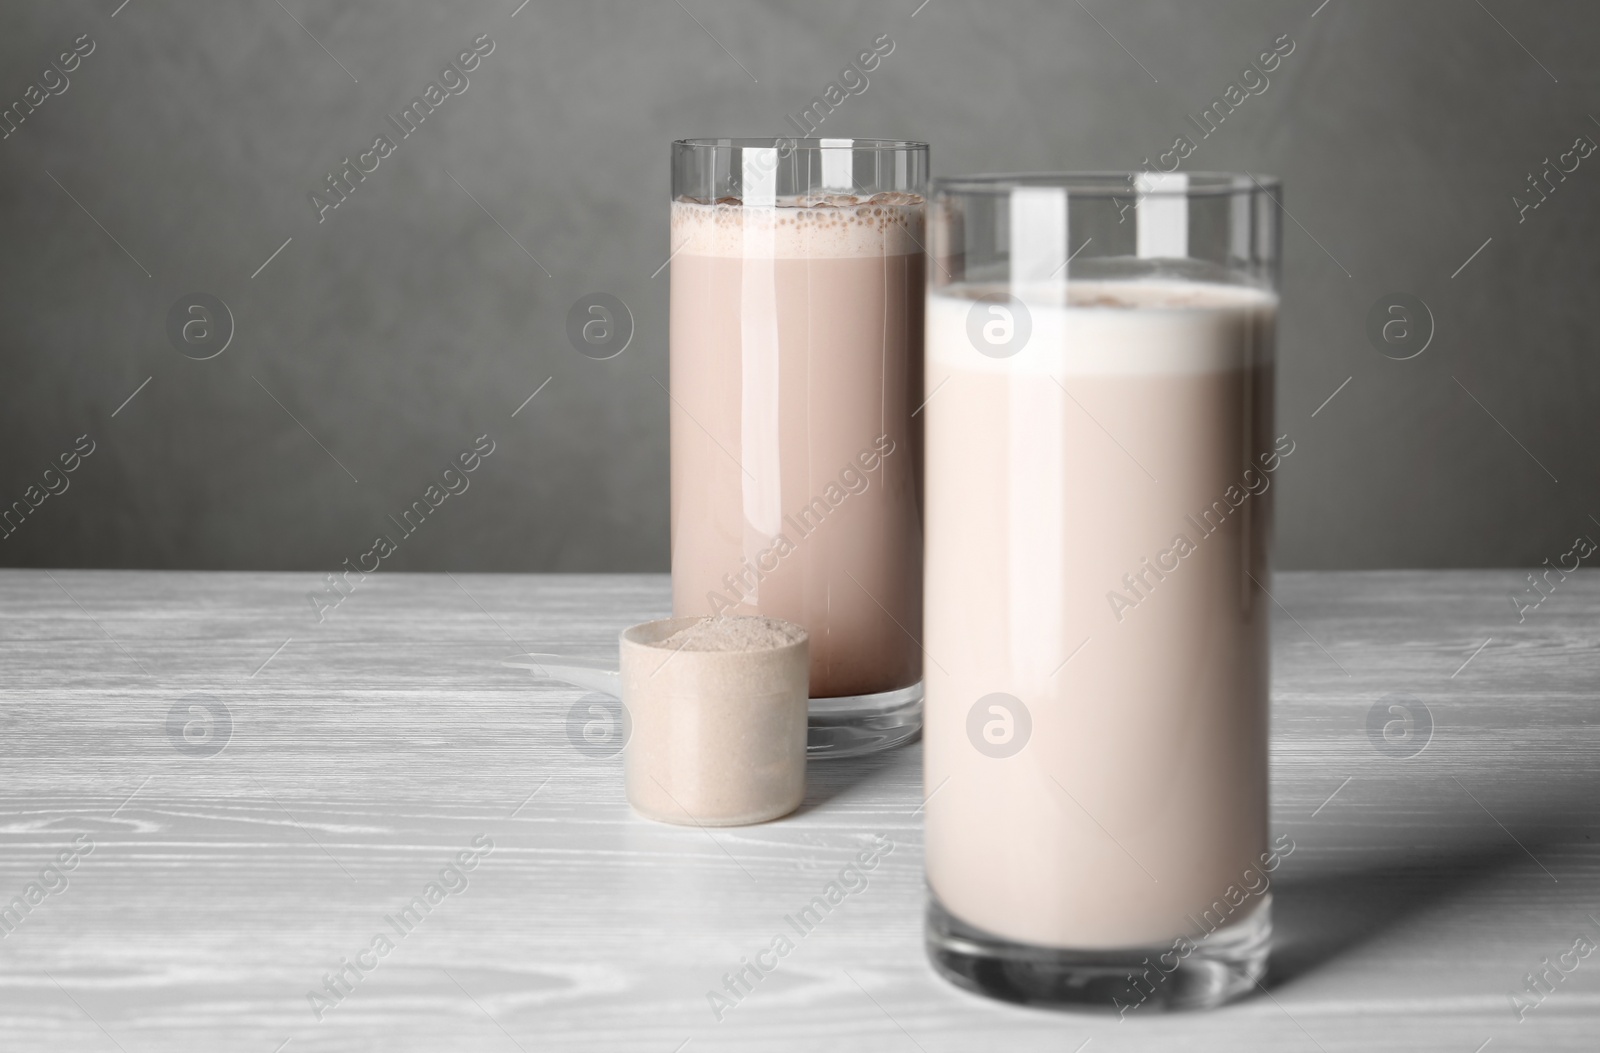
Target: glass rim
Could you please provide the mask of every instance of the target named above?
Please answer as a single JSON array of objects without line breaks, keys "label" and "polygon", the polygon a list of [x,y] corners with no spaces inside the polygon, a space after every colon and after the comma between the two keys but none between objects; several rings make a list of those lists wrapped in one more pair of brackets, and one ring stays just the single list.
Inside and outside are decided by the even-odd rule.
[{"label": "glass rim", "polygon": [[832,139],[783,136],[785,137],[709,137],[676,139],[672,144],[675,149],[733,150],[738,149],[780,149],[818,151],[825,149],[841,149],[882,152],[907,151],[928,152],[929,144],[921,141],[871,138],[846,138]]},{"label": "glass rim", "polygon": [[[991,194],[998,195],[1025,188],[1056,188],[1081,197],[1154,196],[1191,197],[1263,192],[1270,196],[1282,190],[1281,180],[1276,176],[1247,173],[1207,171],[1175,173],[1140,171],[1095,170],[1091,171],[988,173],[932,178],[930,196]],[[1167,174],[1185,176],[1181,184],[1176,181],[1162,185],[1165,181],[1158,178],[1153,186],[1139,187],[1134,184],[1142,176],[1162,176]]]}]

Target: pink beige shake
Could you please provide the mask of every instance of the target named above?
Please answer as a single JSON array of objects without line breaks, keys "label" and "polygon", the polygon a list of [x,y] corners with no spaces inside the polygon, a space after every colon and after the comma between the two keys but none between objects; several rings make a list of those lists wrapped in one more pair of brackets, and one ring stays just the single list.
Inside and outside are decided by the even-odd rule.
[{"label": "pink beige shake", "polygon": [[[1276,297],[1243,287],[1154,280],[1089,282],[1019,293],[1031,313],[1032,339],[1012,358],[988,358],[968,340],[971,297],[995,289],[951,287],[928,300],[927,455],[925,764],[928,880],[942,904],[961,921],[1012,941],[1074,949],[1139,947],[1197,935],[1198,920],[1267,851],[1267,631],[1270,603],[1265,594],[1271,472],[1291,445],[1270,436]],[[1032,724],[1024,745],[1011,756],[988,756],[969,737],[969,712],[994,692],[1020,699]]]},{"label": "pink beige shake", "polygon": [[796,622],[809,632],[812,698],[873,694],[913,686],[921,677],[921,566],[919,496],[920,444],[912,415],[920,401],[923,293],[922,198],[892,192],[864,200],[842,194],[780,201],[773,207],[679,201],[673,203],[670,311],[671,542],[674,615],[754,614]]}]

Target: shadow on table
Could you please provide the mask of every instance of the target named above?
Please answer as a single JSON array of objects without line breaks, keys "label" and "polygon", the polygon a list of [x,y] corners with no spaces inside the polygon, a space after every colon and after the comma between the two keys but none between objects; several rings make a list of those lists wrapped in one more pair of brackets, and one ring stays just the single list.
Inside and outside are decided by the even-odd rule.
[{"label": "shadow on table", "polygon": [[908,742],[891,749],[855,757],[821,760],[808,760],[806,768],[806,792],[803,802],[793,815],[800,816],[820,807],[837,798],[846,797],[862,784],[909,765],[917,772],[917,779],[914,789],[915,800],[907,806],[908,816],[921,802],[921,738],[920,734]]},{"label": "shadow on table", "polygon": [[1274,927],[1273,949],[1266,984],[1271,989],[1307,974],[1395,929],[1410,917],[1442,906],[1474,885],[1489,881],[1498,872],[1526,866],[1528,859],[1516,845],[1489,845],[1436,851],[1407,862],[1322,874],[1303,874],[1274,883],[1273,915]]},{"label": "shadow on table", "polygon": [[[1572,899],[1575,908],[1585,909],[1600,889],[1594,877],[1566,871],[1554,860],[1596,837],[1596,819],[1581,802],[1595,799],[1594,777],[1586,775],[1545,793],[1541,805],[1538,794],[1503,811],[1493,824],[1463,842],[1408,849],[1395,844],[1364,866],[1310,873],[1289,873],[1274,884],[1274,947],[1266,985],[1282,985],[1319,968],[1404,924],[1409,919],[1440,908],[1477,886],[1504,881],[1503,872],[1517,871],[1516,881],[1550,881],[1552,894]],[[1457,816],[1442,811],[1437,817],[1442,825],[1452,824]]]}]

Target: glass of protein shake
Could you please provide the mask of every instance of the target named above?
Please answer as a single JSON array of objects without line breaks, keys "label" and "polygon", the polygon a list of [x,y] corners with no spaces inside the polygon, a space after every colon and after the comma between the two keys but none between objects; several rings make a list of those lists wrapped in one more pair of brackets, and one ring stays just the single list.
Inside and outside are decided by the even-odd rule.
[{"label": "glass of protein shake", "polygon": [[1280,198],[1276,181],[1220,173],[982,176],[937,181],[932,201],[924,422],[926,432],[925,725],[927,948],[936,968],[955,983],[996,997],[1031,1003],[1096,1003],[1128,1013],[1215,1005],[1251,988],[1266,968],[1272,874],[1293,844],[1268,839],[1268,555],[1274,475],[1294,444],[1272,426]]},{"label": "glass of protein shake", "polygon": [[928,148],[924,143],[853,139],[695,139],[674,142],[671,216],[670,311],[671,548],[674,616],[759,615],[801,624],[810,636],[809,756],[848,756],[897,745],[920,729],[922,692],[920,431]]}]

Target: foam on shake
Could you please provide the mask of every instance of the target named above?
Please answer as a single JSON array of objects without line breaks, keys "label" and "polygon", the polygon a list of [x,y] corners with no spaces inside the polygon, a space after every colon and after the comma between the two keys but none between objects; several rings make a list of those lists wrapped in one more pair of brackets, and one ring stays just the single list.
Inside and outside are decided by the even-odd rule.
[{"label": "foam on shake", "polygon": [[673,255],[683,250],[699,255],[730,257],[825,258],[874,257],[920,253],[923,239],[924,201],[918,194],[887,192],[867,197],[845,194],[780,197],[773,206],[745,205],[740,199],[730,197],[711,202],[679,200],[672,203],[671,242]]},{"label": "foam on shake", "polygon": [[[956,293],[929,297],[929,331],[956,336],[929,342],[929,366],[1014,375],[1021,373],[1144,375],[1197,373],[1248,367],[1255,344],[1240,338],[1239,329],[1272,317],[1277,307],[1277,295],[1248,286],[1173,280],[1086,280],[1046,286],[967,285]],[[976,300],[1015,297],[1027,311],[1032,333],[1026,345],[1011,357],[991,357],[962,337]],[[1002,301],[993,306],[1016,312]]]}]

